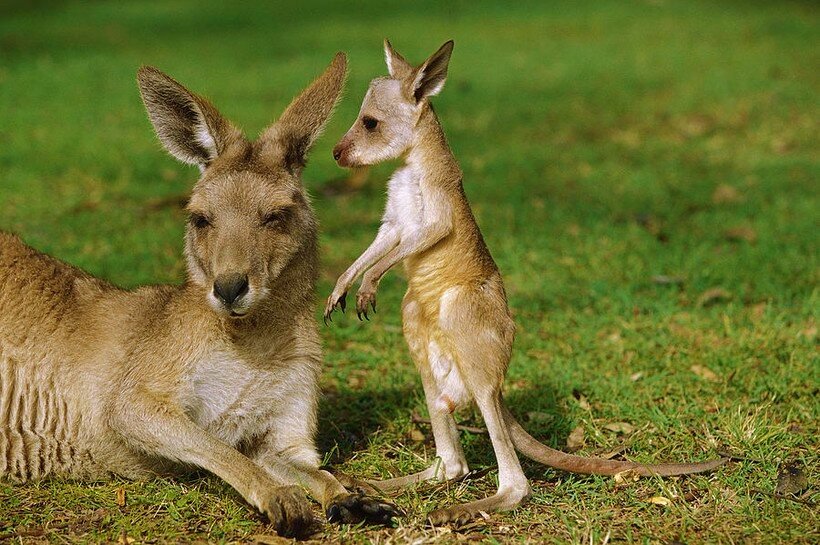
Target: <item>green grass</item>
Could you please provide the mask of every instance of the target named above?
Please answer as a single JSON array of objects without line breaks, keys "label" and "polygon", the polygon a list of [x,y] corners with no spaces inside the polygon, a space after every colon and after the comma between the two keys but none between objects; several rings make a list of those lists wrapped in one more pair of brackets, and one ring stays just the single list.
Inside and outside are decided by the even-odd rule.
[{"label": "green grass", "polygon": [[[820,364],[817,351],[820,10],[811,2],[604,1],[583,3],[406,2],[242,3],[240,8],[182,1],[16,2],[0,7],[0,228],[17,232],[32,245],[121,285],[181,281],[183,214],[172,202],[189,189],[197,174],[164,155],[152,132],[135,89],[136,67],[154,64],[206,96],[250,134],[256,134],[342,49],[352,62],[347,94],[304,174],[322,224],[322,273],[318,298],[369,242],[378,225],[389,166],[374,169],[368,186],[356,193],[328,197],[322,187],[345,174],[331,160],[330,148],[354,118],[368,79],[385,72],[380,43],[386,35],[407,57],[418,62],[450,37],[456,40],[450,80],[435,104],[465,175],[465,188],[506,284],[519,332],[507,383],[507,400],[530,431],[552,446],[564,447],[569,432],[581,425],[587,438],[583,454],[603,454],[624,443],[627,457],[644,462],[710,458],[719,450],[743,457],[710,475],[617,484],[612,478],[575,476],[525,463],[535,491],[528,505],[458,531],[424,528],[425,511],[492,493],[496,474],[460,485],[422,486],[394,498],[410,515],[396,530],[326,527],[317,538],[327,542],[484,542],[807,543],[820,541],[817,501]],[[382,282],[378,316],[364,325],[349,315],[322,329],[326,356],[319,442],[330,463],[358,476],[385,476],[424,468],[435,453],[428,428],[412,423],[411,412],[425,413],[421,388],[401,335],[398,309],[404,286],[398,272]],[[0,534],[25,535],[24,541],[250,542],[253,535],[273,533],[226,485],[202,475],[154,482],[0,484]],[[802,462],[810,480],[804,503],[768,496],[784,461]],[[495,463],[487,437],[464,433],[467,456],[475,469]],[[635,431],[618,435],[604,426],[627,421]],[[714,288],[725,290],[724,298],[703,299]],[[649,502],[656,495],[672,500],[667,507]],[[126,491],[125,507],[116,504],[116,490]],[[656,282],[659,275],[675,278],[671,285]]]}]

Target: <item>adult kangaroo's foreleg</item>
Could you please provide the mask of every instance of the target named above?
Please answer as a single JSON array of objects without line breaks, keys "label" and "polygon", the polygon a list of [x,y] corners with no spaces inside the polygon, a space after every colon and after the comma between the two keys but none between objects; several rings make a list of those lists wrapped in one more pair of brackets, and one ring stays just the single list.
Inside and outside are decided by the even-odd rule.
[{"label": "adult kangaroo's foreleg", "polygon": [[203,468],[227,482],[250,504],[264,514],[281,534],[296,535],[314,523],[307,499],[303,492],[294,482],[283,479],[275,479],[239,451],[203,430],[190,420],[176,403],[158,401],[150,402],[139,396],[123,396],[111,411],[110,420],[111,427],[133,448],[151,455]]}]

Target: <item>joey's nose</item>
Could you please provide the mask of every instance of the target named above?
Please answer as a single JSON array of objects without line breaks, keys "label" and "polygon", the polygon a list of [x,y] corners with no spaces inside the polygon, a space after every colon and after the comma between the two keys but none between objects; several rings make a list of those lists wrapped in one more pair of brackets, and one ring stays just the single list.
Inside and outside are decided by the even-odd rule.
[{"label": "joey's nose", "polygon": [[334,147],[333,152],[333,156],[334,160],[338,161],[341,158],[343,150],[341,144],[339,144]]},{"label": "joey's nose", "polygon": [[227,274],[216,277],[214,284],[214,292],[219,299],[229,308],[237,299],[247,293],[249,289],[248,279],[246,275],[242,274]]}]

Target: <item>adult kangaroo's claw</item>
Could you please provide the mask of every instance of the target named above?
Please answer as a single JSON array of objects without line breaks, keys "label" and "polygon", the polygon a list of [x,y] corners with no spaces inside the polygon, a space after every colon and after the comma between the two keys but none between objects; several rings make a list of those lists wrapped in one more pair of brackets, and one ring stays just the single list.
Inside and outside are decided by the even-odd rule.
[{"label": "adult kangaroo's claw", "polygon": [[369,524],[389,525],[393,519],[404,515],[395,505],[364,494],[354,493],[339,496],[333,499],[326,509],[326,515],[329,522],[351,524],[362,522]]}]

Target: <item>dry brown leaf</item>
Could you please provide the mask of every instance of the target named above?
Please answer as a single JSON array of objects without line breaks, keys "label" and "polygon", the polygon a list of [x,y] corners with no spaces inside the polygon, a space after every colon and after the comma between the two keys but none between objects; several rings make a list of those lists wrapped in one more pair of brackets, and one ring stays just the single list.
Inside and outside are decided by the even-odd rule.
[{"label": "dry brown leaf", "polygon": [[753,228],[749,226],[736,226],[725,230],[724,230],[723,234],[726,239],[732,241],[743,241],[751,243],[756,242],[758,235],[757,231]]},{"label": "dry brown leaf", "polygon": [[685,281],[683,277],[679,276],[661,275],[657,275],[652,277],[652,283],[659,285],[671,285],[678,286],[683,285]]},{"label": "dry brown leaf", "polygon": [[671,500],[665,497],[661,496],[655,496],[651,498],[650,498],[649,502],[653,504],[664,506],[668,506],[672,503]]},{"label": "dry brown leaf", "polygon": [[719,382],[719,378],[717,374],[707,367],[699,364],[695,364],[690,367],[691,371],[701,378],[708,381],[713,382]]},{"label": "dry brown leaf", "polygon": [[627,484],[638,480],[640,476],[635,470],[631,469],[614,474],[614,479],[616,484],[619,485]]},{"label": "dry brown leaf", "polygon": [[631,373],[630,377],[630,381],[635,382],[639,380],[644,377],[644,372],[636,372],[632,374]]},{"label": "dry brown leaf", "polygon": [[552,422],[555,416],[547,413],[539,412],[528,412],[527,415],[528,421],[537,424],[546,424]]},{"label": "dry brown leaf", "polygon": [[732,294],[723,288],[719,287],[715,287],[705,291],[698,297],[697,306],[704,307],[720,302],[728,301],[732,298]]},{"label": "dry brown leaf", "polygon": [[422,442],[425,440],[425,436],[422,432],[415,428],[413,428],[412,430],[411,428],[409,435],[411,440],[415,442]]},{"label": "dry brown leaf", "polygon": [[721,184],[715,188],[712,194],[712,202],[715,204],[728,204],[740,202],[744,199],[743,198],[739,191],[735,187],[725,184]]},{"label": "dry brown leaf", "polygon": [[578,397],[577,401],[581,409],[588,411],[590,411],[591,407],[586,397],[583,394]]},{"label": "dry brown leaf", "polygon": [[276,535],[267,535],[259,534],[251,536],[252,542],[257,545],[279,545],[288,544],[292,543],[292,540]]},{"label": "dry brown leaf", "polygon": [[126,492],[124,487],[120,487],[116,489],[116,504],[120,507],[125,507],[126,503]]},{"label": "dry brown leaf", "polygon": [[798,462],[792,462],[785,465],[778,475],[775,493],[779,495],[793,494],[796,495],[803,491],[808,485],[808,480],[802,465]]},{"label": "dry brown leaf", "polygon": [[582,448],[585,444],[585,437],[584,428],[581,426],[577,426],[569,435],[567,439],[567,450],[571,452],[577,451]]},{"label": "dry brown leaf", "polygon": [[635,428],[630,424],[626,422],[616,422],[614,423],[607,424],[603,427],[610,431],[621,434],[631,434]]}]

